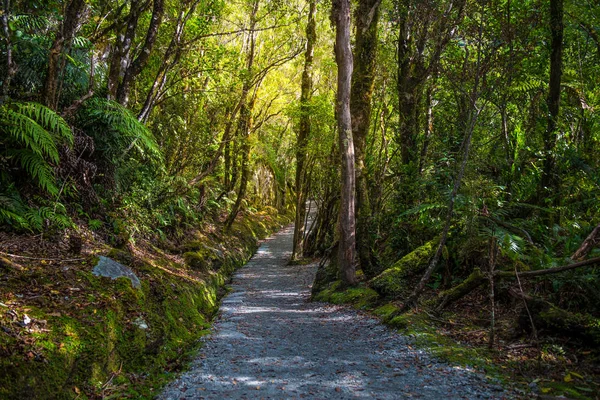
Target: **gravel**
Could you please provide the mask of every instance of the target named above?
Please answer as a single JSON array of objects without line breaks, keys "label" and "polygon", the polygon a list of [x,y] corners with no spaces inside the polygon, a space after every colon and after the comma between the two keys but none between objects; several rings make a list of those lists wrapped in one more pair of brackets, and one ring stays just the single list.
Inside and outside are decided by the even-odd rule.
[{"label": "gravel", "polygon": [[237,272],[231,284],[232,292],[223,299],[219,316],[214,324],[213,333],[204,339],[204,345],[190,370],[167,386],[159,399],[383,399],[507,399],[517,397],[476,371],[444,363],[413,347],[410,339],[387,328],[374,319],[346,307],[309,302],[310,287],[316,271],[316,265],[293,266],[287,265],[291,252],[293,227],[288,227],[265,241],[248,264]]}]

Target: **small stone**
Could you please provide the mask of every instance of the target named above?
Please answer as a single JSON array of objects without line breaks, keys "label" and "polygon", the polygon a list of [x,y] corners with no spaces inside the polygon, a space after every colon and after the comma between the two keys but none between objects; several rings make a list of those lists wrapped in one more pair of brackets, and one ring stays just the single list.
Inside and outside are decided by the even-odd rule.
[{"label": "small stone", "polygon": [[141,283],[139,279],[135,274],[130,268],[111,259],[107,257],[100,256],[98,262],[92,271],[94,275],[99,276],[108,277],[114,279],[123,277],[128,278],[131,282],[133,287],[137,289],[141,288]]},{"label": "small stone", "polygon": [[145,320],[141,317],[138,317],[134,322],[135,325],[139,328],[143,330],[147,330],[149,327]]},{"label": "small stone", "polygon": [[532,390],[530,391],[537,392],[539,391],[539,386],[538,388],[537,382],[533,381],[534,382],[529,383],[528,387]]}]

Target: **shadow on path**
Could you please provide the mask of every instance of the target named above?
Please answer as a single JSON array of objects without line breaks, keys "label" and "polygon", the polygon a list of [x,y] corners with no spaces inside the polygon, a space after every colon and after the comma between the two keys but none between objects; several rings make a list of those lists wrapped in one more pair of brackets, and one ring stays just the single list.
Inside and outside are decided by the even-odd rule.
[{"label": "shadow on path", "polygon": [[221,313],[191,369],[169,385],[158,398],[163,399],[281,399],[289,398],[348,399],[362,398],[389,399],[417,398],[428,399],[444,399],[509,398],[500,386],[489,383],[481,374],[458,367],[453,367],[432,358],[425,353],[411,348],[409,339],[386,328],[375,320],[343,307],[307,302],[317,265],[291,266],[287,265],[291,252],[293,227],[288,227],[265,241],[248,264],[237,272],[230,287],[234,290],[222,300]]}]

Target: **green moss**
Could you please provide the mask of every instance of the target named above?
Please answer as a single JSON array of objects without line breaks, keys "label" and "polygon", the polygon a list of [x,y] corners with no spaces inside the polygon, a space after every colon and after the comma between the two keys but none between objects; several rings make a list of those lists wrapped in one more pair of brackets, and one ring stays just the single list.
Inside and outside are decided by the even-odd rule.
[{"label": "green moss", "polygon": [[198,251],[204,248],[204,244],[203,241],[199,240],[191,240],[191,241],[183,243],[180,247],[180,249],[187,252],[188,251],[192,252],[197,251]]},{"label": "green moss", "polygon": [[399,308],[393,304],[391,303],[387,303],[377,308],[372,312],[377,316],[384,322],[386,322],[390,320],[398,312]]},{"label": "green moss", "polygon": [[379,296],[376,292],[369,288],[364,286],[354,287],[343,289],[343,285],[341,281],[335,281],[330,283],[327,288],[315,294],[314,299],[316,301],[329,302],[335,304],[348,304],[358,309],[371,309],[376,304],[379,299]]},{"label": "green moss", "polygon": [[335,281],[330,283],[327,287],[320,291],[315,293],[314,291],[313,296],[313,300],[316,301],[328,302],[330,301],[332,296],[341,286],[342,282],[340,281]]},{"label": "green moss", "polygon": [[373,303],[376,302],[379,296],[375,291],[369,288],[365,287],[353,287],[355,288],[350,288],[342,292],[333,292],[329,301],[335,304],[352,304],[356,308],[364,309]]},{"label": "green moss", "polygon": [[210,269],[210,262],[205,259],[204,255],[199,252],[185,252],[184,257],[185,263],[193,269],[197,271],[207,273]]},{"label": "green moss", "polygon": [[409,321],[408,320],[405,316],[401,315],[394,317],[390,319],[386,323],[390,326],[396,329],[402,330],[407,329],[409,325]]},{"label": "green moss", "polygon": [[425,269],[430,259],[434,254],[436,245],[439,241],[435,240],[426,243],[403,257],[389,268],[370,281],[370,286],[379,293],[384,296],[391,298],[399,298],[407,296],[413,288],[413,283],[410,278],[414,277]]},{"label": "green moss", "polygon": [[[70,281],[60,282],[62,275],[49,280],[46,271],[35,272],[24,278],[16,271],[0,289],[0,302],[7,302],[3,297],[5,287],[16,293],[18,286],[35,279],[39,287],[62,288],[60,295],[45,292],[44,302],[37,308],[28,305],[28,315],[47,322],[47,328],[32,335],[33,340],[25,344],[18,337],[0,333],[0,370],[8,372],[0,375],[0,399],[21,398],[25,392],[28,397],[43,399],[100,398],[153,398],[158,388],[186,365],[218,309],[220,289],[235,269],[247,262],[256,246],[256,240],[243,237],[243,232],[235,236],[219,236],[212,239],[203,239],[202,248],[194,252],[219,260],[221,267],[198,274],[176,263],[156,249],[148,259],[142,259],[122,250],[109,250],[108,256],[131,267],[141,279],[142,289],[134,289],[128,279],[113,280],[96,276],[90,272],[91,259],[79,267]],[[280,226],[278,219],[259,214],[246,216],[260,221],[255,230],[263,236]],[[80,297],[72,298],[67,288],[75,286],[82,290],[72,293]],[[42,357],[38,360],[26,356],[30,349]],[[7,317],[0,313],[0,325],[8,323]],[[216,250],[222,242],[227,250],[220,252]],[[147,326],[146,330],[138,325],[141,319]]]},{"label": "green moss", "polygon": [[600,344],[600,320],[589,315],[574,313],[568,311],[551,305],[547,310],[540,312],[540,317],[545,325],[555,330],[571,334],[573,336],[582,338],[591,343]]},{"label": "green moss", "polygon": [[569,399],[588,400],[595,399],[595,389],[589,388],[585,385],[575,386],[572,384],[564,382],[558,382],[553,381],[549,382],[543,382],[539,384],[540,390],[546,395],[554,397],[555,396],[568,396]]},{"label": "green moss", "polygon": [[485,277],[479,268],[475,268],[471,274],[462,282],[453,288],[440,292],[437,297],[426,302],[426,307],[431,308],[442,308],[448,304],[454,302],[468,294],[482,283],[485,279]]}]

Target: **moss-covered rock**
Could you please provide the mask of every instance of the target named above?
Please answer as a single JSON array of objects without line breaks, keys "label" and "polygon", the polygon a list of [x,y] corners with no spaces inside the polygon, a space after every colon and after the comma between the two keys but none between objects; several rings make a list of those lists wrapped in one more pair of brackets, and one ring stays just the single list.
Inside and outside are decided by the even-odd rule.
[{"label": "moss-covered rock", "polygon": [[382,322],[386,323],[388,322],[398,313],[399,309],[397,306],[392,303],[387,303],[377,308],[373,311],[375,315],[379,317],[382,321]]},{"label": "moss-covered rock", "polygon": [[347,289],[342,292],[333,292],[329,301],[334,304],[349,304],[358,309],[365,309],[378,301],[379,295],[373,290],[367,287],[362,286],[360,287],[352,287]]},{"label": "moss-covered rock", "polygon": [[379,295],[373,290],[364,286],[352,287],[344,289],[341,281],[335,281],[326,288],[314,295],[313,300],[318,301],[329,302],[335,304],[348,304],[358,309],[370,309],[379,301]]},{"label": "moss-covered rock", "polygon": [[413,288],[414,278],[426,268],[436,249],[438,240],[433,240],[419,247],[399,260],[390,267],[369,282],[370,286],[381,295],[391,298],[403,298],[407,296]]}]

